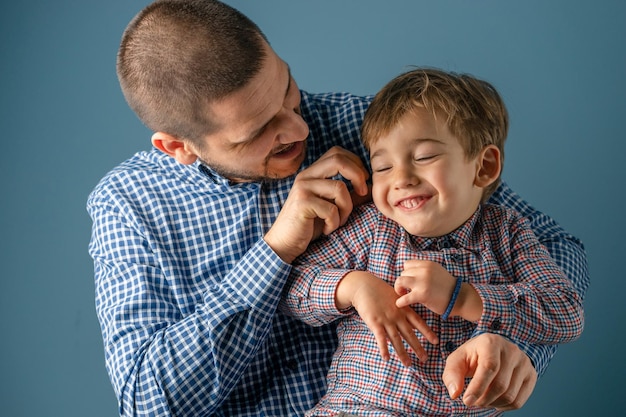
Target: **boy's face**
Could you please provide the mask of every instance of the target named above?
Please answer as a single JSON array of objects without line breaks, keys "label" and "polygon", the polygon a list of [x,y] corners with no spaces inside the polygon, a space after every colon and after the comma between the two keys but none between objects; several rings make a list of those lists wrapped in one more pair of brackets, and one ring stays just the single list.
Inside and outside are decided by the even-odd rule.
[{"label": "boy's face", "polygon": [[398,223],[412,235],[427,237],[437,237],[451,232],[463,224],[474,212],[480,202],[483,190],[474,184],[479,168],[478,157],[471,160],[467,159],[458,139],[450,133],[441,117],[436,120],[432,114],[421,108],[406,114],[388,135],[379,138],[370,148],[373,188],[373,201],[383,214]]}]

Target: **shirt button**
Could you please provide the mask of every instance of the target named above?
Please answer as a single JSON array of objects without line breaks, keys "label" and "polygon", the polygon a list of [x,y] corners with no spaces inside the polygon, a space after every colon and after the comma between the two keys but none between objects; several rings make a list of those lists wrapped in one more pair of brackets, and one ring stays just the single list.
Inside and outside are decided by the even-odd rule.
[{"label": "shirt button", "polygon": [[451,341],[447,341],[445,345],[445,349],[449,352],[453,352],[454,351],[456,347],[454,343]]},{"label": "shirt button", "polygon": [[500,318],[495,318],[497,319],[494,319],[490,326],[490,329],[494,331],[497,331],[501,329],[502,325]]},{"label": "shirt button", "polygon": [[289,370],[293,371],[297,370],[298,366],[297,361],[295,360],[289,360],[288,362],[287,360],[286,366]]}]

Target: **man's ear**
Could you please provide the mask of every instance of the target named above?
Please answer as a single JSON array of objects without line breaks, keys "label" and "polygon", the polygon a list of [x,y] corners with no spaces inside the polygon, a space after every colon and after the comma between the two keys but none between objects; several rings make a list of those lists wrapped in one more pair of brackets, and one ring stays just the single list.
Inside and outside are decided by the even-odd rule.
[{"label": "man's ear", "polygon": [[501,159],[500,150],[494,145],[489,145],[482,150],[477,159],[477,171],[474,183],[477,187],[484,188],[496,181],[500,174],[501,170]]},{"label": "man's ear", "polygon": [[188,142],[163,132],[157,132],[152,135],[152,144],[158,149],[176,159],[181,164],[189,165],[195,162],[197,158],[195,151],[189,146]]}]

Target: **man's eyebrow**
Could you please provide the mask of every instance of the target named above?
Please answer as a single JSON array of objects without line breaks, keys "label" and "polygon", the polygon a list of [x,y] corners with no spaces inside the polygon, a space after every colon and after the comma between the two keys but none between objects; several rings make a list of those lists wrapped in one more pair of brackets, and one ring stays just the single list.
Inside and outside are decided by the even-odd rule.
[{"label": "man's eyebrow", "polygon": [[[273,118],[266,123],[258,129],[253,132],[244,140],[239,143],[248,143],[252,141],[262,134],[263,132],[273,119]],[[286,63],[288,72],[288,82],[285,93],[284,97],[287,97],[291,89],[292,82],[292,78],[290,68]]]}]

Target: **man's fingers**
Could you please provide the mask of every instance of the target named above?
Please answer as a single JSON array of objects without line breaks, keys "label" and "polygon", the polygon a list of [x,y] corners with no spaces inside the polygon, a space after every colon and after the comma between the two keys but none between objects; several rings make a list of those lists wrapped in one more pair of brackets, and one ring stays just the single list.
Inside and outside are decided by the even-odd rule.
[{"label": "man's fingers", "polygon": [[335,230],[341,225],[345,223],[353,208],[352,199],[345,184],[340,181],[324,179],[311,179],[309,180],[300,180],[297,184],[297,189],[292,193],[295,199],[298,199],[302,212],[305,217],[313,218],[318,217],[325,222],[323,233],[328,234]]},{"label": "man's fingers", "polygon": [[529,398],[536,384],[537,374],[529,359],[517,346],[498,335],[482,334],[462,345],[448,357],[442,378],[452,399],[457,398],[463,390],[465,378],[472,378],[463,396],[463,401],[467,406],[494,407],[504,411],[512,410],[521,408]]},{"label": "man's fingers", "polygon": [[512,401],[508,401],[508,397],[503,399],[506,404],[501,406],[495,403],[494,406],[504,411],[520,409],[527,401],[531,395],[538,379],[535,372],[526,379],[522,380],[521,385],[516,398]]},{"label": "man's fingers", "polygon": [[[484,406],[497,407],[496,402],[501,402],[510,403],[514,401],[518,394],[522,381],[516,373],[516,367],[509,364],[503,364],[503,366],[499,366],[495,372],[492,380],[488,387],[482,393],[479,391],[474,391],[474,387],[472,387],[472,383],[469,384],[468,389],[469,395],[473,395],[476,399],[473,404],[480,406]],[[503,357],[498,363],[502,364]]]},{"label": "man's fingers", "polygon": [[481,398],[489,389],[492,383],[500,370],[500,361],[493,357],[482,357],[475,370],[473,377],[468,386],[463,398],[464,403],[468,406],[475,405],[479,398]]},{"label": "man's fingers", "polygon": [[372,201],[371,188],[368,184],[368,190],[366,194],[362,195],[356,192],[357,191],[352,191],[350,194],[352,201],[353,207],[355,207],[368,203]]},{"label": "man's fingers", "polygon": [[300,173],[298,176],[304,179],[317,178],[332,178],[339,175],[351,182],[353,187],[357,194],[363,196],[368,194],[369,189],[366,182],[369,177],[369,174],[358,156],[339,147],[334,147],[328,151],[317,161],[308,168]]},{"label": "man's fingers", "polygon": [[456,351],[448,356],[442,377],[444,383],[448,390],[449,395],[452,399],[456,399],[462,392],[464,388],[465,376],[471,376],[471,372],[465,359],[462,355],[456,354]]},{"label": "man's fingers", "polygon": [[[537,380],[536,373],[534,372],[527,373],[525,367],[517,367],[513,373],[508,391],[504,393],[494,400],[485,403],[485,406],[494,407],[502,411],[516,410],[522,407],[526,402],[534,389]],[[482,403],[482,400],[478,403]]]}]

